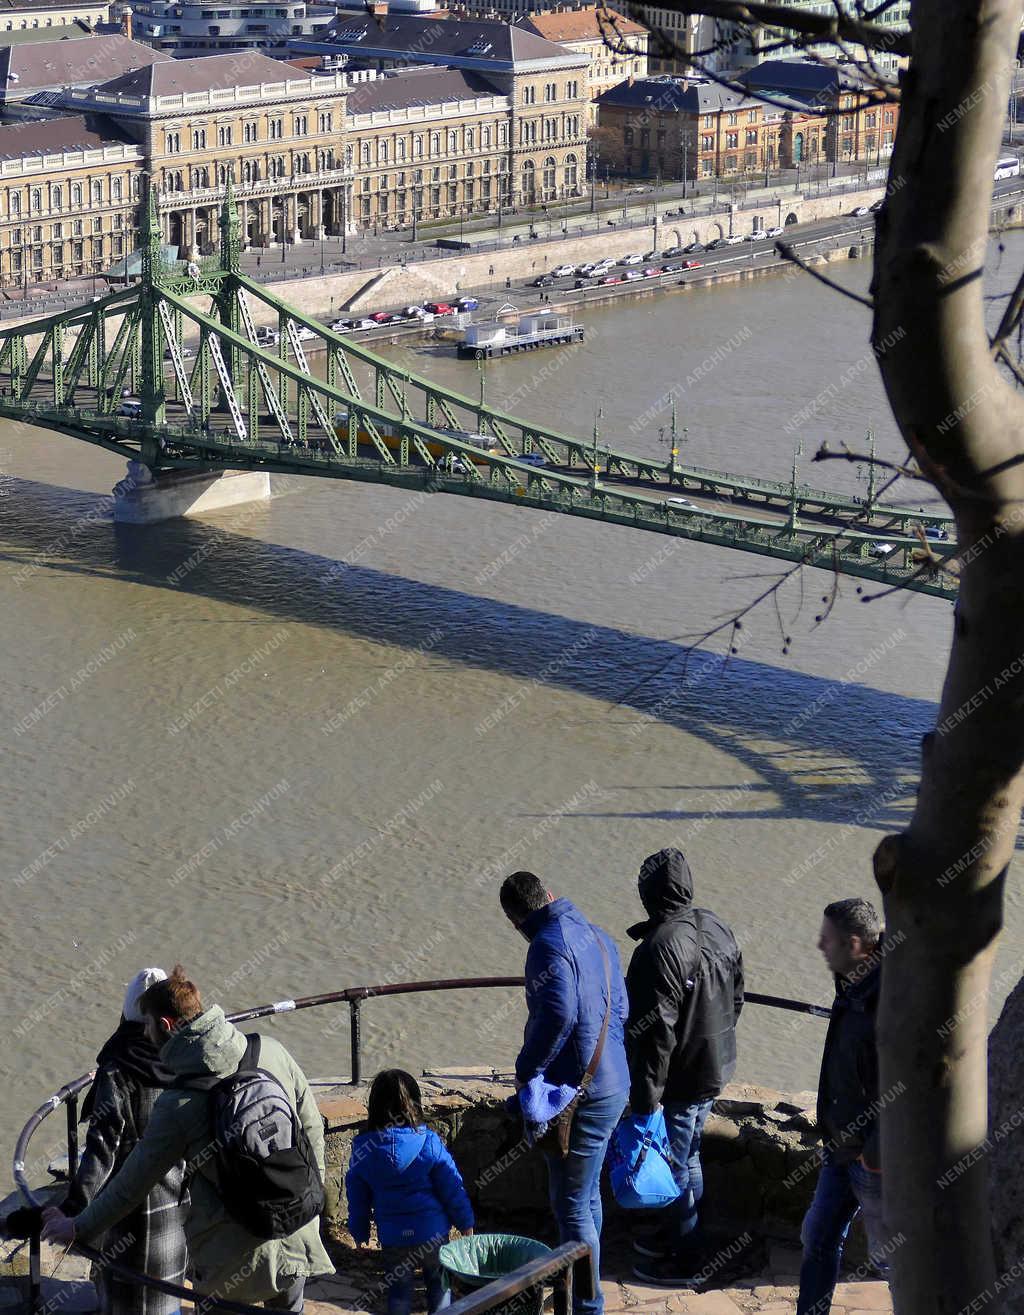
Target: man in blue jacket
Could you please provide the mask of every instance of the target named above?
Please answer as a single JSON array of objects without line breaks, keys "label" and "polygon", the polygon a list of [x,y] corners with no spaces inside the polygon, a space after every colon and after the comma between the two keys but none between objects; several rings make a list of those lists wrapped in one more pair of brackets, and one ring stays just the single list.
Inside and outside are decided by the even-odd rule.
[{"label": "man in blue jacket", "polygon": [[601,1315],[604,1305],[599,1283],[602,1216],[600,1177],[608,1143],[625,1106],[630,1082],[624,1048],[624,1026],[629,1009],[617,948],[608,933],[590,923],[568,899],[555,899],[536,875],[521,871],[507,877],[500,890],[501,907],[509,920],[529,942],[525,970],[528,1017],[515,1069],[516,1091],[540,1075],[551,1086],[577,1086],[594,1056],[607,1012],[608,1024],[600,1061],[586,1095],[576,1109],[567,1158],[547,1154],[550,1197],[561,1241],[585,1241],[592,1249],[595,1295],[591,1300],[574,1296],[573,1315]]}]

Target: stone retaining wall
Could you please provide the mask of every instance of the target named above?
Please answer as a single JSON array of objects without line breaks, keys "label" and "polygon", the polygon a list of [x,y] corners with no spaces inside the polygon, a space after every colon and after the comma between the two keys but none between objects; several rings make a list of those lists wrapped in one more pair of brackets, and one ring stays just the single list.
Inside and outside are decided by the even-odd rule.
[{"label": "stone retaining wall", "polygon": [[[737,1082],[729,1085],[715,1104],[707,1123],[702,1157],[706,1182],[704,1218],[715,1234],[734,1237],[749,1233],[752,1239],[798,1246],[800,1223],[812,1197],[817,1177],[815,1097],[811,1091],[790,1094]],[[512,1090],[510,1077],[487,1070],[429,1070],[420,1081],[428,1120],[444,1141],[458,1164],[482,1227],[546,1237],[551,1233],[542,1156],[525,1148],[504,1105]],[[320,1095],[319,1102],[328,1127],[328,1212],[335,1226],[342,1228],[345,1215],[343,1181],[354,1136],[365,1115],[366,1090],[341,1087]],[[623,1211],[609,1201],[605,1227],[612,1235],[632,1228],[637,1213]],[[848,1259],[859,1260],[859,1242],[855,1242]]]}]

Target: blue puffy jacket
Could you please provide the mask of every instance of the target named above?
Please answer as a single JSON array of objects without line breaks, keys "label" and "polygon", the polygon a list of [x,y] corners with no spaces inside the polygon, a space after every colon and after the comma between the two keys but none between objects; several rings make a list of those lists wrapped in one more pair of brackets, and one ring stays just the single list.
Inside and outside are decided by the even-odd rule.
[{"label": "blue puffy jacket", "polygon": [[362,1133],[354,1139],[346,1181],[349,1215],[348,1228],[356,1242],[364,1243],[369,1240],[371,1214],[375,1217],[381,1246],[416,1246],[439,1238],[446,1241],[452,1224],[462,1232],[474,1226],[474,1214],[457,1167],[437,1134],[422,1126],[417,1128],[396,1127]]},{"label": "blue puffy jacket", "polygon": [[598,937],[607,952],[612,995],[610,1019],[602,1057],[589,1094],[594,1099],[629,1089],[629,1077],[624,1048],[624,1024],[628,1014],[628,1002],[617,948],[608,933],[590,924],[570,901],[561,897],[528,915],[520,927],[530,940],[525,969],[528,1018],[524,1032],[524,1041],[516,1063],[516,1077],[523,1083],[541,1073],[550,1084],[577,1085],[593,1055],[607,1007],[605,970]]}]

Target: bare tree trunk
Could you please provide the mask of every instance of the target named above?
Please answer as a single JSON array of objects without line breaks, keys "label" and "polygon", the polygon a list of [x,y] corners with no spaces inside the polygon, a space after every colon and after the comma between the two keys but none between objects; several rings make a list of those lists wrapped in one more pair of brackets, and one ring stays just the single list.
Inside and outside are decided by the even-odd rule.
[{"label": "bare tree trunk", "polygon": [[925,738],[918,803],[906,832],[883,839],[875,855],[875,874],[884,896],[888,936],[896,943],[886,961],[879,1018],[885,1210],[897,1244],[892,1255],[894,1300],[900,1315],[939,1315],[1000,1309],[1001,1297],[991,1249],[985,1155],[971,1156],[986,1140],[986,1024],[991,965],[1002,920],[1003,883],[1018,829],[1024,786],[1024,405],[993,362],[985,326],[981,273],[987,243],[988,207],[1021,20],[1021,0],[915,1],[912,14],[914,53],[904,82],[901,118],[876,251],[874,340],[892,409],[909,447],[956,515],[963,563],[951,654],[936,730]]}]

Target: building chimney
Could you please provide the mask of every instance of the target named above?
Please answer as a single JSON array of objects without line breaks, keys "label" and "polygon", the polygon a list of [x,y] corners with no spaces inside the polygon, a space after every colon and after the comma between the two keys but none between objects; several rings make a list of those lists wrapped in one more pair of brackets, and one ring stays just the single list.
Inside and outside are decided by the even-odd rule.
[{"label": "building chimney", "polygon": [[133,16],[133,12],[130,6],[126,6],[122,21],[122,29],[123,33],[127,38],[132,39]]},{"label": "building chimney", "polygon": [[379,17],[386,16],[388,12],[388,0],[372,0],[371,8],[371,12],[374,17]]}]

